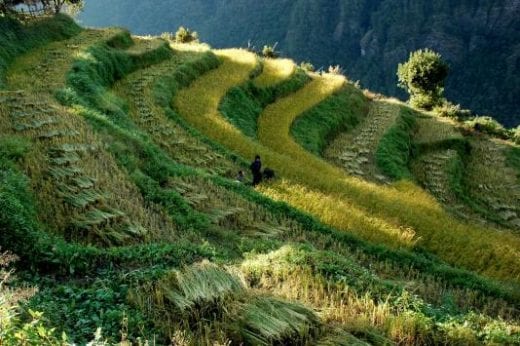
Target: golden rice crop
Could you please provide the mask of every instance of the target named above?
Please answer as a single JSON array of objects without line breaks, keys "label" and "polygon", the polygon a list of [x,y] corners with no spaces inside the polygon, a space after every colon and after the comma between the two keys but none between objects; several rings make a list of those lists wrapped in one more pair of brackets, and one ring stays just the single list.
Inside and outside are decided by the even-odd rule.
[{"label": "golden rice crop", "polygon": [[[302,112],[320,102],[343,85],[343,79],[336,76],[313,76],[314,80],[295,93],[267,107],[259,119],[259,143],[244,136],[226,120],[218,111],[219,102],[231,87],[245,82],[257,62],[254,55],[244,50],[217,51],[223,62],[219,68],[204,75],[177,95],[173,103],[182,116],[211,138],[246,157],[252,157],[256,154],[262,155],[264,165],[271,167],[287,179],[283,183],[275,182],[273,188],[281,192],[277,197],[287,202],[296,203],[290,193],[283,192],[288,184],[295,184],[345,202],[345,205],[356,206],[357,210],[407,230],[412,229],[420,240],[418,244],[451,263],[497,278],[520,280],[520,241],[517,237],[462,223],[444,212],[434,199],[412,183],[401,182],[389,187],[381,187],[346,175],[339,169],[305,151],[293,141],[289,134],[289,126]],[[336,213],[334,226],[345,231],[358,232],[362,236],[370,233],[351,229],[351,212],[348,208],[334,211],[324,208],[313,208],[316,216],[324,222],[329,218],[325,213]],[[315,196],[302,194],[297,204],[301,208],[325,202],[316,201]]]},{"label": "golden rice crop", "polygon": [[263,61],[263,70],[260,76],[257,77],[254,81],[255,85],[259,87],[265,87],[275,85],[289,78],[296,71],[296,67],[293,61],[289,59],[277,59],[265,58]]}]

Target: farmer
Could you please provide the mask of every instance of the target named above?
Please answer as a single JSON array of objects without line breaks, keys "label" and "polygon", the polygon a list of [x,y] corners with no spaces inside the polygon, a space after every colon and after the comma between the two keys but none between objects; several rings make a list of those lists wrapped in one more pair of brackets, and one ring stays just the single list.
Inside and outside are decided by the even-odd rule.
[{"label": "farmer", "polygon": [[259,155],[255,155],[255,160],[251,163],[250,167],[253,177],[253,181],[252,185],[255,186],[259,184],[261,182],[262,178],[261,168],[262,166],[261,160]]}]

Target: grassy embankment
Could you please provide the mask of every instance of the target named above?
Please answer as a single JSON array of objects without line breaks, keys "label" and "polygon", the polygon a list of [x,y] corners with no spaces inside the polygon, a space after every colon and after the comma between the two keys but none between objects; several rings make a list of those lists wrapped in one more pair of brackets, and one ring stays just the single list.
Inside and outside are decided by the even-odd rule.
[{"label": "grassy embankment", "polygon": [[180,92],[175,100],[175,105],[180,114],[209,137],[246,157],[252,157],[257,153],[264,157],[264,164],[272,167],[286,179],[260,189],[265,193],[315,215],[322,221],[345,231],[352,231],[367,239],[396,247],[418,247],[423,248],[451,263],[491,276],[508,280],[517,280],[516,265],[519,241],[516,237],[486,229],[478,229],[460,222],[446,214],[432,198],[409,183],[401,183],[391,187],[379,187],[350,177],[303,150],[289,136],[289,128],[295,118],[340,88],[344,82],[338,77],[317,77],[304,88],[266,108],[259,120],[259,143],[243,136],[239,131],[226,121],[218,111],[221,99],[232,86],[245,82],[256,63],[254,56],[244,51],[229,50],[218,52],[224,61],[218,69],[207,74],[193,83],[190,87]]},{"label": "grassy embankment", "polygon": [[[96,134],[89,138],[107,152],[98,158],[109,157],[109,169],[136,192],[141,204],[175,225],[178,230],[172,233],[169,223],[160,224],[158,235],[145,244],[123,247],[108,244],[106,249],[65,242],[58,232],[46,232],[48,225],[35,215],[41,201],[31,198],[29,185],[40,179],[30,168],[44,161],[30,161],[33,147],[47,149],[31,132],[20,132],[2,146],[2,174],[2,241],[22,256],[23,263],[39,268],[38,274],[60,274],[60,284],[42,281],[42,290],[31,302],[31,306],[44,309],[50,318],[78,340],[84,340],[99,325],[113,340],[119,333],[119,321],[127,321],[123,328],[134,341],[136,336],[165,335],[164,329],[181,331],[176,340],[186,340],[195,344],[208,343],[212,340],[261,343],[282,342],[289,339],[317,343],[358,342],[362,340],[374,343],[426,344],[445,341],[470,343],[479,340],[513,340],[506,330],[515,330],[514,314],[515,298],[513,291],[467,272],[452,268],[422,255],[375,246],[326,226],[286,205],[265,198],[254,191],[215,174],[226,174],[226,164],[219,173],[204,170],[214,166],[214,158],[203,160],[204,154],[214,151],[232,166],[236,158],[189,127],[167,104],[173,94],[219,63],[211,53],[181,56],[176,61],[170,54],[164,55],[148,42],[127,51],[128,42],[120,46],[111,39],[112,32],[105,36],[92,37],[78,50],[68,42],[52,48],[75,58],[56,60],[56,66],[33,84],[43,86],[46,79],[54,86],[64,86],[64,73],[69,71],[66,92],[57,93],[72,109],[60,110],[59,116],[69,121],[71,115],[83,117]],[[162,107],[168,120],[177,122],[175,135],[181,140],[194,136],[205,149],[190,168],[188,157],[181,166],[170,158],[178,144],[168,142],[169,136],[156,136],[157,129],[139,122],[139,115],[159,114]],[[24,81],[24,74],[46,54],[46,50],[32,52],[12,68],[12,87],[27,89],[29,93],[41,92]],[[124,80],[113,94],[107,90],[114,82],[141,67],[144,73],[157,72],[144,86],[145,95],[128,90]],[[183,265],[194,263],[203,258],[231,266],[197,265],[180,270]],[[472,314],[467,306],[495,317]],[[140,214],[128,216],[131,221],[143,223]],[[87,275],[95,279],[63,281]],[[118,95],[137,100],[128,105]],[[106,184],[107,192],[117,188],[118,184]],[[406,285],[413,285],[416,296],[410,294]],[[86,128],[79,117],[77,125],[80,130]],[[508,318],[510,324],[500,321],[499,317]],[[455,299],[454,306],[445,300]]]}]

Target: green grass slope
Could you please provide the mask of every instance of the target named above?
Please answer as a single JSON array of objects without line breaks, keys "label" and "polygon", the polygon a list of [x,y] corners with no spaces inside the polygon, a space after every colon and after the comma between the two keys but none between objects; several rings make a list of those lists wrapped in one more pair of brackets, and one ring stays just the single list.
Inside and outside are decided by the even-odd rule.
[{"label": "green grass slope", "polygon": [[[258,57],[241,50],[212,51],[202,46],[171,44],[163,40],[131,37],[124,29],[84,30],[67,39],[31,49],[11,62],[6,72],[6,88],[0,91],[0,247],[18,255],[18,278],[8,290],[0,286],[0,301],[14,290],[29,285],[39,288],[15,310],[21,314],[17,319],[0,307],[8,327],[0,332],[0,342],[27,341],[29,336],[19,331],[31,320],[29,309],[43,312],[42,326],[57,328],[50,336],[39,330],[32,343],[59,344],[59,335],[65,331],[69,341],[85,345],[99,326],[102,334],[97,341],[191,345],[239,344],[250,345],[292,344],[297,345],[388,344],[417,345],[443,344],[518,343],[520,335],[520,292],[514,267],[505,272],[510,254],[484,249],[485,262],[468,265],[449,256],[455,246],[440,252],[426,242],[415,247],[412,231],[403,227],[409,219],[398,220],[390,213],[376,211],[401,197],[423,192],[404,184],[385,188],[360,181],[287,140],[295,117],[305,116],[304,126],[319,128],[308,143],[327,143],[344,120],[350,125],[343,128],[354,132],[357,123],[348,119],[368,117],[360,93],[338,77],[302,74],[285,62],[268,62],[261,71]],[[247,170],[248,158],[258,151],[279,172],[280,179],[254,189],[233,179],[239,169]],[[427,210],[449,221],[463,242],[479,245],[462,232],[466,227],[442,213],[430,196],[410,201],[418,204],[420,217]],[[378,204],[368,206],[360,197],[346,199],[347,186],[357,186]],[[513,250],[515,237],[497,235],[493,229],[478,229],[496,236],[493,247],[509,240]],[[348,214],[351,221],[321,212],[330,205]],[[330,175],[330,185],[317,181],[316,168]],[[241,102],[255,104],[254,112],[240,108]],[[234,91],[255,90],[235,99]],[[391,146],[398,156],[410,149]],[[232,122],[244,115],[244,128]],[[396,245],[394,235],[410,246]],[[420,223],[421,236],[430,236]],[[394,137],[389,129],[382,137]],[[331,190],[337,183],[343,190]]]},{"label": "green grass slope", "polygon": [[418,129],[413,135],[414,156],[411,165],[418,182],[427,188],[448,210],[462,218],[473,220],[488,226],[494,225],[504,230],[517,232],[519,228],[518,211],[519,193],[514,163],[514,154],[518,149],[517,145],[479,133],[473,133],[463,134],[468,131],[461,129],[453,121],[433,116],[428,116],[418,119]]},{"label": "green grass slope", "polygon": [[294,121],[291,126],[291,134],[295,141],[309,151],[320,156],[332,141],[340,134],[355,128],[363,118],[368,110],[367,101],[359,89],[355,88],[353,85],[347,84],[344,89],[339,91],[320,104],[303,114]]},{"label": "green grass slope", "polygon": [[4,80],[6,71],[9,65],[20,55],[30,50],[44,45],[53,41],[62,40],[74,36],[80,32],[81,28],[74,23],[73,20],[65,16],[60,16],[52,19],[47,18],[39,20],[35,23],[23,24],[14,19],[8,17],[0,19],[0,31],[2,34],[0,38],[0,88],[4,87]]}]

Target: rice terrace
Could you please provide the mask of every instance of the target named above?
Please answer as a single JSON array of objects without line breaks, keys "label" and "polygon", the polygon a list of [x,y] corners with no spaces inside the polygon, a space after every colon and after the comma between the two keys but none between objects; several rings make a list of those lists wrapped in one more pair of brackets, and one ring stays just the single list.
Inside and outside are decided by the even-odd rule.
[{"label": "rice terrace", "polygon": [[160,35],[135,35],[123,27],[91,28],[63,13],[81,9],[82,1],[0,1],[0,345],[516,345],[520,345],[520,128],[508,129],[489,116],[478,115],[447,100],[443,93],[448,67],[441,55],[427,48],[407,53],[401,64],[389,72],[411,97],[406,101],[365,89],[338,65],[321,68],[280,55],[277,44],[216,49],[185,27]]}]

